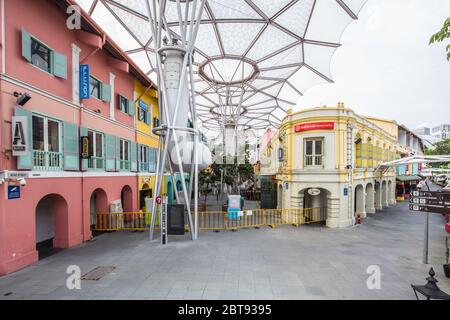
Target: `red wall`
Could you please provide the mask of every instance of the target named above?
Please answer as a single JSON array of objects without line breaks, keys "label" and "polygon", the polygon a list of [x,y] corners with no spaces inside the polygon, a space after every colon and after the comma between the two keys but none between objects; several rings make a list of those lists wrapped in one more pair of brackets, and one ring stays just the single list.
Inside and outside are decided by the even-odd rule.
[{"label": "red wall", "polygon": [[[95,48],[88,46],[76,39],[76,31],[67,29],[66,24],[67,17],[49,0],[16,0],[5,2],[6,18],[6,58],[7,64],[6,71],[8,75],[51,93],[72,102],[72,43],[81,48],[80,62],[91,65],[91,74],[103,82],[109,84],[109,71],[116,75],[115,94],[120,93],[126,95],[129,99],[133,98],[134,84],[134,77],[130,74],[109,66],[107,58],[111,56],[104,50],[97,51],[95,54],[91,55]],[[22,56],[22,43],[21,32],[22,28],[56,51],[66,55],[68,63],[68,80],[60,79],[30,65]],[[100,109],[103,116],[109,117],[109,104],[95,99],[84,100],[84,106],[91,110]],[[116,120],[133,128],[133,117],[117,111],[118,105],[116,100]],[[87,60],[83,61],[87,56]]]}]

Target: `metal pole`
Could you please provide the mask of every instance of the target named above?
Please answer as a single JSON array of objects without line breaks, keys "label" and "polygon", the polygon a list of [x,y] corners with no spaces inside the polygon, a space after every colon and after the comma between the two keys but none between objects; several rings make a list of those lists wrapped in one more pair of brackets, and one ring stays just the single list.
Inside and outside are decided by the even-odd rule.
[{"label": "metal pole", "polygon": [[[428,264],[428,260],[429,242],[429,212],[427,212],[426,217],[426,221],[424,235],[424,239],[423,258],[423,262],[424,264]],[[428,184],[426,180],[425,179],[425,183],[427,187],[427,190],[430,191],[429,185]]]}]

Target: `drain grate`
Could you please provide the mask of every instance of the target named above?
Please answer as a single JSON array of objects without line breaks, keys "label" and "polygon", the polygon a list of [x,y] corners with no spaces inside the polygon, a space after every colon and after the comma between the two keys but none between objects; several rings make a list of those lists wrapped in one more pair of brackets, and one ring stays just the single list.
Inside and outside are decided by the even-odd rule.
[{"label": "drain grate", "polygon": [[82,276],[81,280],[92,280],[96,281],[102,278],[112,272],[116,269],[116,267],[108,266],[101,266],[95,268]]}]

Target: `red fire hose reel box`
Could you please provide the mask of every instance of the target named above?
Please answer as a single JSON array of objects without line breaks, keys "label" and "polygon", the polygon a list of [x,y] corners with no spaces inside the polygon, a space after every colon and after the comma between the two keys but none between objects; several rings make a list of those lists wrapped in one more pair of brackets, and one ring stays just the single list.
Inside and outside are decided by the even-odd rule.
[{"label": "red fire hose reel box", "polygon": [[445,225],[445,229],[447,233],[450,233],[450,223],[446,223]]}]

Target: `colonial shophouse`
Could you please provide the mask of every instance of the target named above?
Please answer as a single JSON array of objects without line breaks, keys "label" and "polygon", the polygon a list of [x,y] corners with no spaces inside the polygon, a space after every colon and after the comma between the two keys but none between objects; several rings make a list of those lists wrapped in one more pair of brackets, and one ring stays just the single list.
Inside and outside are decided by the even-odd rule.
[{"label": "colonial shophouse", "polygon": [[[1,124],[0,155],[0,275],[15,271],[38,260],[41,243],[58,248],[66,248],[91,239],[90,216],[92,212],[108,212],[113,202],[127,211],[134,212],[145,207],[141,199],[152,194],[152,182],[149,178],[155,170],[156,137],[151,134],[152,125],[158,121],[156,91],[151,81],[103,31],[87,15],[82,14],[82,30],[69,30],[66,26],[66,7],[74,2],[70,0],[1,0],[0,120]],[[87,87],[83,82],[80,89],[80,71],[87,77],[81,80],[90,83],[86,99],[80,99]],[[88,148],[80,151],[80,137],[88,137]],[[25,150],[19,150],[13,140],[26,143]],[[11,126],[18,122],[22,125],[20,132]],[[91,158],[81,159],[80,152],[89,154]],[[139,189],[145,189],[139,196]]]},{"label": "colonial shophouse", "polygon": [[[399,124],[395,121],[371,117],[366,119],[376,124],[385,130],[391,133],[397,137],[396,152],[397,158],[402,158],[414,155],[424,155],[424,143],[421,137],[405,126]],[[422,168],[422,164],[417,164],[401,165],[396,168],[396,198],[398,201],[402,201],[408,198],[411,190],[415,188],[417,184],[422,178],[419,174]]]},{"label": "colonial shophouse", "polygon": [[337,107],[322,107],[309,109],[298,112],[288,112],[277,132],[261,152],[261,174],[267,181],[274,181],[278,196],[277,203],[278,208],[322,208],[326,213],[326,225],[332,228],[352,226],[358,215],[363,218],[379,209],[395,204],[395,171],[391,170],[382,172],[377,169],[378,164],[395,158],[396,137],[340,103]]}]

